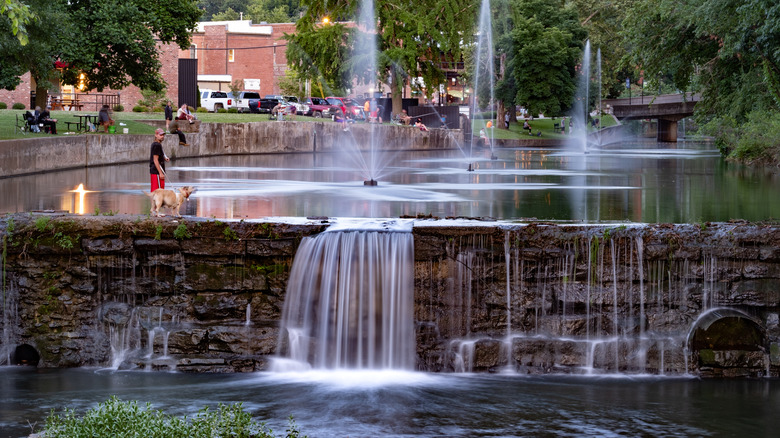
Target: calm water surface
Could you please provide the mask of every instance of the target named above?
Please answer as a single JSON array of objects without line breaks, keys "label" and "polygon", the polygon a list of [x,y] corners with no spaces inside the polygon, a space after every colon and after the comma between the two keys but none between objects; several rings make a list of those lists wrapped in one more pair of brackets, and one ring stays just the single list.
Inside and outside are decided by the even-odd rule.
[{"label": "calm water surface", "polygon": [[[179,159],[169,163],[169,188],[185,185],[197,186],[197,192],[182,211],[186,215],[221,218],[259,218],[279,216],[392,217],[423,214],[438,217],[485,217],[508,220],[519,219],[685,223],[738,219],[755,220],[780,219],[780,176],[724,162],[712,144],[691,142],[660,144],[653,141],[620,144],[586,154],[564,150],[501,149],[494,151],[499,160],[490,160],[489,150],[475,151],[468,160],[461,150],[378,155],[375,160],[384,164],[377,187],[365,187],[359,164],[369,158],[335,154],[293,154],[215,157],[196,159]],[[149,199],[141,193],[149,188],[148,164],[141,163],[0,179],[0,212],[39,210],[64,210],[85,214],[104,212],[144,214],[149,210]],[[88,192],[81,194],[72,191],[81,183]],[[466,171],[471,162],[475,171]]]},{"label": "calm water surface", "polygon": [[20,437],[30,432],[27,422],[40,424],[50,410],[67,406],[82,412],[114,395],[126,400],[152,403],[154,408],[181,415],[192,415],[205,406],[239,402],[258,419],[263,420],[278,434],[283,434],[288,416],[293,415],[302,432],[311,437],[470,437],[479,436],[502,437],[533,436],[566,437],[590,436],[613,437],[698,437],[703,436],[776,437],[780,422],[780,380],[701,381],[696,379],[637,377],[586,377],[495,375],[434,374],[395,372],[311,372],[296,374],[259,373],[244,375],[205,375],[135,371],[123,372],[84,369],[44,370],[4,367],[0,371],[0,429],[3,437]]}]

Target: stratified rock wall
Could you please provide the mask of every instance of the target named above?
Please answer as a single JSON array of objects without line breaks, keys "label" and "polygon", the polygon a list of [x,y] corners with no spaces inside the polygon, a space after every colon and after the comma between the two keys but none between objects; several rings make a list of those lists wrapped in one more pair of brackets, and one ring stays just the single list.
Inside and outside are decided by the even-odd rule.
[{"label": "stratified rock wall", "polygon": [[[414,227],[415,263],[414,307],[418,369],[439,372],[460,371],[491,372],[507,369],[524,373],[637,373],[715,376],[777,376],[780,368],[780,226],[742,223],[682,225],[615,225],[513,224],[492,222],[417,220]],[[268,369],[279,339],[279,324],[292,262],[300,241],[329,227],[328,220],[302,220],[298,223],[230,222],[192,218],[176,220],[133,216],[88,216],[16,213],[0,220],[3,243],[3,312],[0,363],[21,363],[39,352],[41,367],[102,366],[202,372],[242,372]]]}]

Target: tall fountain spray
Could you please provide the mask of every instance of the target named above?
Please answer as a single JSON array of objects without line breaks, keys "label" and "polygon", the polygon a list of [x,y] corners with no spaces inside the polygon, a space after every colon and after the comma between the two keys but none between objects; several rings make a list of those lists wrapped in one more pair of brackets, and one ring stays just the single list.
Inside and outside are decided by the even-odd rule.
[{"label": "tall fountain spray", "polygon": [[[371,94],[370,99],[374,97],[373,93],[377,88],[377,34],[375,13],[373,0],[363,0],[359,8],[358,27],[356,35],[354,59],[355,71],[363,73]],[[369,125],[370,132],[368,150],[363,152],[358,145],[354,145],[356,154],[349,154],[353,159],[357,161],[356,165],[362,170],[365,186],[376,186],[380,171],[383,166],[378,155],[377,133],[374,125]]]},{"label": "tall fountain spray", "polygon": [[[474,85],[474,91],[470,104],[470,113],[472,120],[479,109],[479,99],[489,98],[488,105],[495,103],[494,88],[495,77],[494,72],[494,53],[492,35],[492,26],[490,4],[490,0],[483,0],[480,11],[475,60]],[[486,131],[491,152],[491,158],[493,155],[494,138],[492,129],[488,128],[483,122],[483,127]],[[469,170],[473,170],[471,165],[469,165]]]},{"label": "tall fountain spray", "polygon": [[579,71],[578,85],[572,110],[570,133],[571,140],[570,142],[575,151],[586,153],[588,152],[587,134],[587,127],[589,107],[589,93],[591,62],[591,51],[590,40],[586,41],[582,60]]}]

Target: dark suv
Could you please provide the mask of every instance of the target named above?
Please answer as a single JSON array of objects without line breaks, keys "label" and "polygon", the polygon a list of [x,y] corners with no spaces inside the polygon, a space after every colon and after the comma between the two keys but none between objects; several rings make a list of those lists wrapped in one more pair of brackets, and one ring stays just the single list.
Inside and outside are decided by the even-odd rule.
[{"label": "dark suv", "polygon": [[283,105],[287,103],[284,100],[276,98],[264,98],[259,100],[258,112],[263,113],[270,113],[277,104],[281,102]]},{"label": "dark suv", "polygon": [[315,117],[316,118],[326,117],[330,117],[331,111],[332,106],[326,99],[317,97],[309,97],[305,99],[305,104],[309,106],[309,110],[306,115]]}]

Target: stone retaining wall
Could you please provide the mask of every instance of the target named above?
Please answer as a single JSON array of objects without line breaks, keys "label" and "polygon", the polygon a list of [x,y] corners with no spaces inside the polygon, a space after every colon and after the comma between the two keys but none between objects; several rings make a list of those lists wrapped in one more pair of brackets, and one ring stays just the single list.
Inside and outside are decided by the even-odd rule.
[{"label": "stone retaining wall", "polygon": [[[417,338],[417,367],[422,370],[491,372],[508,369],[524,373],[637,373],[714,376],[777,376],[780,369],[780,226],[748,224],[578,226],[417,220],[414,224],[414,321]],[[279,322],[292,262],[301,239],[321,233],[329,226],[327,218],[296,223],[226,222],[194,218],[179,220],[141,216],[94,216],[18,214],[2,218],[3,282],[2,361],[37,363],[43,367],[112,366],[206,372],[237,372],[267,369],[279,338]]]},{"label": "stone retaining wall", "polygon": [[[355,146],[366,151],[373,145],[375,149],[383,151],[453,149],[463,145],[463,135],[461,130],[433,130],[425,132],[410,128],[392,125],[370,125],[364,124],[350,125],[346,132],[336,123],[287,121],[275,123],[263,122],[239,123],[201,123],[197,132],[186,134],[189,147],[179,147],[177,135],[168,135],[163,145],[170,158],[241,154],[332,152]],[[138,162],[146,162],[149,158],[149,146],[153,140],[153,135],[119,134],[88,134],[69,136],[44,136],[15,140],[0,141],[0,177],[4,177],[92,166]],[[156,122],[164,127],[164,122]]]}]

